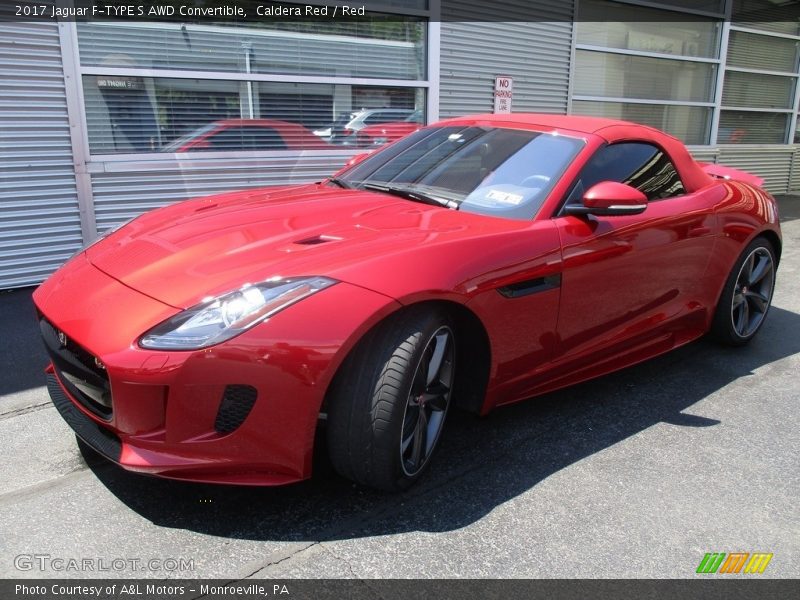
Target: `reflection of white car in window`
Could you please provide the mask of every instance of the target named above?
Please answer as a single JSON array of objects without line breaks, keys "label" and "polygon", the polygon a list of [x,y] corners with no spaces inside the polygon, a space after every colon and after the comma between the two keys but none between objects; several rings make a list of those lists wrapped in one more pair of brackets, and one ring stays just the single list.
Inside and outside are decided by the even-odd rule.
[{"label": "reflection of white car in window", "polygon": [[411,109],[381,108],[379,109],[364,109],[341,114],[331,125],[314,131],[314,134],[332,143],[343,144],[347,142],[353,134],[373,124],[404,121],[413,115],[415,111]]}]

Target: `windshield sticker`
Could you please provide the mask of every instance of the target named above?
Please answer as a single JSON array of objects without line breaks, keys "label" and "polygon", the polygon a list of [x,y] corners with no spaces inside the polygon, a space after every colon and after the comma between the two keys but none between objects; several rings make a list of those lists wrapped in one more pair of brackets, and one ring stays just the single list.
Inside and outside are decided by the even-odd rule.
[{"label": "windshield sticker", "polygon": [[499,190],[493,189],[486,194],[486,198],[503,204],[518,205],[524,200],[524,196],[508,192],[504,192]]}]

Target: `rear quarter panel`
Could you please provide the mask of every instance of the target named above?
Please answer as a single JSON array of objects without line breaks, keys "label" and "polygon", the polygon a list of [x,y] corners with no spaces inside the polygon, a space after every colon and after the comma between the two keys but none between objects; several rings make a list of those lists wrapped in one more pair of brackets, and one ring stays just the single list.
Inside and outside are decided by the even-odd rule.
[{"label": "rear quarter panel", "polygon": [[715,282],[714,307],[718,300],[728,276],[735,262],[747,244],[759,235],[767,234],[780,243],[781,235],[776,201],[768,192],[744,182],[731,180],[727,180],[716,184],[726,191],[716,207],[718,235],[714,251],[708,266],[708,280]]}]

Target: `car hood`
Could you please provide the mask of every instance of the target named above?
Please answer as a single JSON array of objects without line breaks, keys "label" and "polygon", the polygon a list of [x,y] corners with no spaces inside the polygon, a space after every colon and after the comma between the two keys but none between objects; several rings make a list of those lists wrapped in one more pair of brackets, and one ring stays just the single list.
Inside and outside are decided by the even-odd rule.
[{"label": "car hood", "polygon": [[177,308],[185,308],[198,303],[202,299],[273,277],[323,275],[373,289],[381,287],[380,281],[392,275],[381,271],[381,262],[397,265],[397,256],[407,252],[419,258],[420,249],[461,239],[490,235],[498,229],[519,227],[515,222],[459,212],[409,201],[374,192],[340,189],[314,184],[302,186],[232,193],[182,202],[145,214],[88,249],[87,258],[97,268],[135,290]]}]

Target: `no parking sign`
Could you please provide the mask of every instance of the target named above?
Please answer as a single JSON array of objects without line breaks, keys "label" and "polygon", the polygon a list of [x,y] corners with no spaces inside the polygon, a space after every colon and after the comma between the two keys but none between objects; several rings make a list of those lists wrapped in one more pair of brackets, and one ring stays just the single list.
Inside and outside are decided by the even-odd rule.
[{"label": "no parking sign", "polygon": [[513,78],[509,76],[496,76],[494,90],[494,113],[511,113],[513,91]]}]

